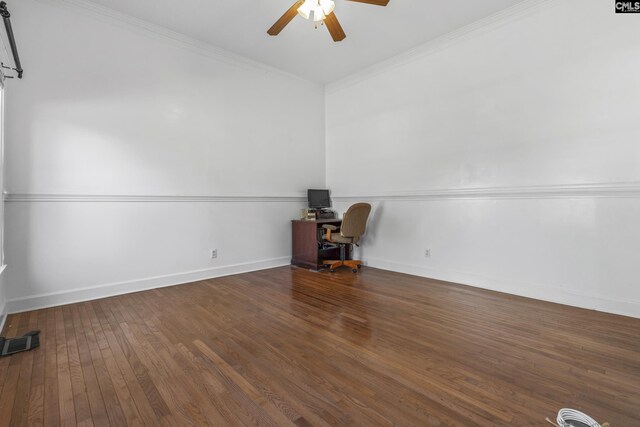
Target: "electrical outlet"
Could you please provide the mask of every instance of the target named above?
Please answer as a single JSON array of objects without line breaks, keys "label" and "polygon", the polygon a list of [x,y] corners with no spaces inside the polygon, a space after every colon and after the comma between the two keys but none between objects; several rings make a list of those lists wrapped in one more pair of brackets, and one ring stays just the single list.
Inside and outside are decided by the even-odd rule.
[{"label": "electrical outlet", "polygon": [[425,248],[424,255],[426,258],[430,258],[431,256],[431,249],[426,249]]},{"label": "electrical outlet", "polygon": [[211,249],[210,252],[211,259],[216,259],[218,256],[218,250],[216,249]]}]

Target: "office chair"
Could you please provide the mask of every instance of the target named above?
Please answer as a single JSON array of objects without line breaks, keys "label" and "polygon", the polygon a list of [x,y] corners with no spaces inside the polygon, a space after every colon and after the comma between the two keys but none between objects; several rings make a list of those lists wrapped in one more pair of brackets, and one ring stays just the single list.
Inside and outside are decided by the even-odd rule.
[{"label": "office chair", "polygon": [[346,245],[354,245],[358,246],[358,242],[365,231],[367,220],[371,210],[371,205],[367,203],[356,203],[350,207],[344,215],[340,229],[333,225],[324,224],[323,227],[326,231],[323,241],[337,245],[340,249],[340,260],[325,260],[323,264],[325,268],[329,268],[332,273],[335,269],[341,266],[346,266],[351,268],[355,274],[362,265],[362,260],[346,260]]}]

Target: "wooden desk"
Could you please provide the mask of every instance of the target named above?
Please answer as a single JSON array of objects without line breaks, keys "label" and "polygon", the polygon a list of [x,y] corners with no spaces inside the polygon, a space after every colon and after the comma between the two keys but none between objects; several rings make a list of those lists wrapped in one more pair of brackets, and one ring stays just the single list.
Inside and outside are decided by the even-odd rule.
[{"label": "wooden desk", "polygon": [[[323,260],[328,259],[336,260],[340,259],[340,253],[339,248],[321,249],[321,236],[323,233],[322,225],[327,224],[340,226],[342,221],[339,219],[326,219],[313,221],[299,220],[292,220],[292,257],[291,264],[301,267],[318,270],[323,268]],[[349,258],[349,252],[347,252],[347,258]]]}]

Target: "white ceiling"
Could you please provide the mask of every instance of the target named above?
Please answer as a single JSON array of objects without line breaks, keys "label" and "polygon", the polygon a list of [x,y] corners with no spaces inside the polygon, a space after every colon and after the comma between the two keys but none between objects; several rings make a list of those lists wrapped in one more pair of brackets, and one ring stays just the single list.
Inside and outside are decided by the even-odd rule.
[{"label": "white ceiling", "polygon": [[347,35],[346,39],[338,43],[333,42],[325,27],[315,30],[312,22],[297,17],[276,37],[267,36],[266,31],[295,1],[291,0],[90,0],[94,3],[166,28],[319,83],[330,83],[422,44],[520,2],[521,0],[390,0],[388,7],[375,6],[343,0],[336,0],[335,12]]}]

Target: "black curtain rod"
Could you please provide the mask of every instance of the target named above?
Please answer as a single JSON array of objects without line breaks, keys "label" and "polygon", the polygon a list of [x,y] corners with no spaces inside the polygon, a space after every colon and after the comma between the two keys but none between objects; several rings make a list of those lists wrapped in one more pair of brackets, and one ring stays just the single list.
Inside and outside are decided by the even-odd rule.
[{"label": "black curtain rod", "polygon": [[23,70],[20,61],[15,40],[13,31],[10,19],[10,14],[7,8],[6,2],[2,1],[0,4],[0,14],[3,19],[14,60],[16,66],[15,70],[19,79],[21,79],[23,74]]}]

